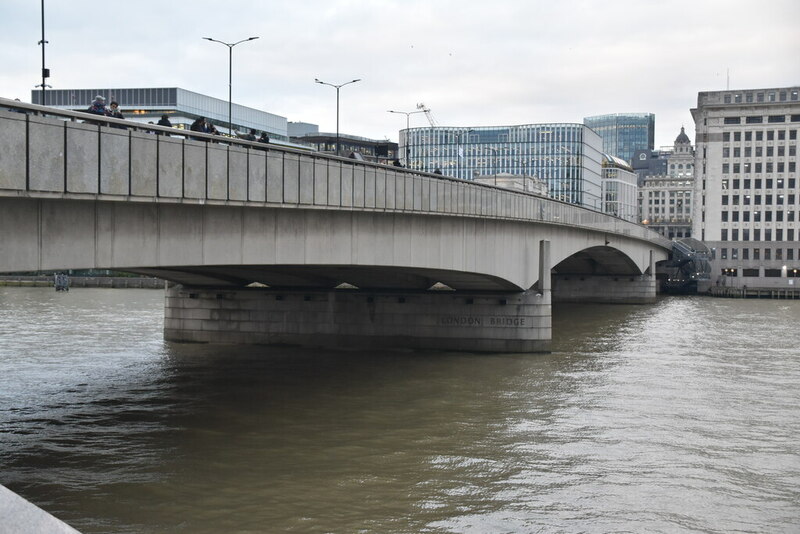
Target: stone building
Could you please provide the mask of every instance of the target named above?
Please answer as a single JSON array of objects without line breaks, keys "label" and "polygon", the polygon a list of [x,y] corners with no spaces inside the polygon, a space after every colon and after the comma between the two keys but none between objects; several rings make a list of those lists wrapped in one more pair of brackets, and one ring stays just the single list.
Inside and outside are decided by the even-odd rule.
[{"label": "stone building", "polygon": [[[640,151],[634,158],[634,165],[638,160],[641,166],[637,171],[639,178],[639,213],[640,221],[654,230],[671,239],[691,237],[692,213],[692,196],[694,185],[694,150],[683,126],[672,147],[655,152],[651,151]],[[648,165],[644,167],[641,163],[646,161]]]},{"label": "stone building", "polygon": [[696,176],[694,201],[693,236],[705,242],[712,251],[712,279],[721,284],[750,287],[787,288],[795,287],[800,275],[800,226],[798,212],[800,197],[797,170],[797,140],[800,127],[800,87],[699,92],[697,107],[691,110],[696,125],[697,141],[695,160]]}]

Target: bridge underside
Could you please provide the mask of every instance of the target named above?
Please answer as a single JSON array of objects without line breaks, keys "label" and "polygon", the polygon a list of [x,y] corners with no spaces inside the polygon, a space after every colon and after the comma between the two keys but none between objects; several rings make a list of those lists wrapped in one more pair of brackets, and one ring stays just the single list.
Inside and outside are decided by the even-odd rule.
[{"label": "bridge underside", "polygon": [[431,269],[377,266],[307,265],[261,265],[239,266],[222,265],[212,266],[161,268],[135,268],[121,269],[128,272],[161,278],[187,286],[202,287],[246,287],[254,284],[277,288],[304,288],[333,289],[345,285],[363,289],[386,289],[427,290],[439,283],[455,290],[478,291],[519,291],[519,288],[505,280],[483,274]]}]

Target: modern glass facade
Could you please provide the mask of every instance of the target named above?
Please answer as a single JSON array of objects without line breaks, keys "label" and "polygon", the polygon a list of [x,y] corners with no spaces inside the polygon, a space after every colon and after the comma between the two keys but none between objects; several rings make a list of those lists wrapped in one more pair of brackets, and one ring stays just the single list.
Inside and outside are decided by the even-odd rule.
[{"label": "modern glass facade", "polygon": [[547,184],[550,197],[596,210],[601,210],[601,196],[602,154],[600,137],[584,125],[561,123],[492,127],[423,127],[400,131],[400,153],[404,153],[408,147],[409,167],[417,170],[431,172],[438,170],[444,175],[469,180],[479,176],[506,173],[537,178]]},{"label": "modern glass facade", "polygon": [[654,150],[655,116],[649,113],[620,113],[588,117],[584,118],[584,124],[600,135],[602,139],[602,149],[605,153],[619,157],[630,163],[636,150]]}]

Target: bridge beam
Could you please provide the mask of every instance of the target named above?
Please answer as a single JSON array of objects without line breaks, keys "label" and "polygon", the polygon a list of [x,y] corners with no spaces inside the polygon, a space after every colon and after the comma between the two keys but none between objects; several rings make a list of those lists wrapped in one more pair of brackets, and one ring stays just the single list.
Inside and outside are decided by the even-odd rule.
[{"label": "bridge beam", "polygon": [[432,291],[417,292],[397,291],[266,289],[262,288],[231,289],[194,288],[177,285],[167,289],[164,335],[166,340],[180,342],[266,344],[287,344],[305,346],[379,348],[400,348],[486,352],[544,352],[549,350],[551,338],[551,315],[550,292],[531,291],[511,293]]}]

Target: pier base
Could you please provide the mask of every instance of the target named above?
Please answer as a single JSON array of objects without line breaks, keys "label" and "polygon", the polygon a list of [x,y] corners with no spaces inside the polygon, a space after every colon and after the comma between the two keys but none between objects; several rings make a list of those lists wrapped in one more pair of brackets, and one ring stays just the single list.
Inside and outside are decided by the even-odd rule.
[{"label": "pier base", "polygon": [[167,289],[164,334],[165,340],[182,342],[254,344],[285,344],[305,346],[426,349],[480,352],[547,352],[552,338],[550,290],[497,294],[444,291],[400,292],[356,290],[287,290],[252,288],[230,290],[174,286]]},{"label": "pier base", "polygon": [[630,304],[643,304],[655,302],[656,298],[656,280],[648,274],[628,276],[624,275],[561,275],[553,274],[552,279],[552,302],[605,303]]}]

